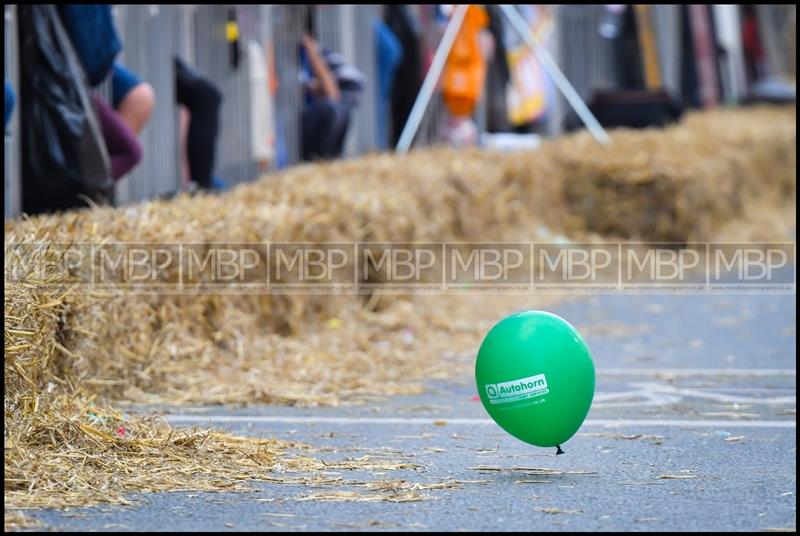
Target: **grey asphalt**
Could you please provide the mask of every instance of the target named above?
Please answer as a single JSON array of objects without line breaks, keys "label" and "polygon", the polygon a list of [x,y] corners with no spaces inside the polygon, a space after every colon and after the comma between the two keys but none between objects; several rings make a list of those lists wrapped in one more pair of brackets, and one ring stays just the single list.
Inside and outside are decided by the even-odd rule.
[{"label": "grey asphalt", "polygon": [[[179,424],[209,424],[246,435],[297,439],[323,449],[315,455],[327,461],[364,455],[366,449],[417,464],[418,468],[381,472],[335,470],[346,483],[400,479],[423,484],[459,481],[455,489],[422,490],[426,498],[418,502],[328,502],[304,499],[310,495],[338,491],[372,493],[362,486],[255,483],[252,493],[191,493],[132,494],[134,507],[103,506],[62,511],[37,511],[32,514],[53,530],[222,531],[354,530],[485,531],[746,531],[796,528],[796,309],[794,295],[606,295],[581,298],[549,309],[577,326],[590,344],[598,374],[595,402],[584,427],[564,446],[565,456],[514,440],[486,418],[470,376],[434,385],[422,395],[379,400],[370,405],[330,408],[249,407],[163,408]],[[542,467],[560,470],[563,474],[530,476],[513,467]],[[490,465],[501,470],[481,470]]]}]

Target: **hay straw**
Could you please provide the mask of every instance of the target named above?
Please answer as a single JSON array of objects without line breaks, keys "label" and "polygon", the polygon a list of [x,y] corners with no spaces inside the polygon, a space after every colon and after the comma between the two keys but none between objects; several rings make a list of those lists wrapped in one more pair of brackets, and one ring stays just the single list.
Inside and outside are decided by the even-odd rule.
[{"label": "hay straw", "polygon": [[[6,240],[35,245],[51,242],[161,241],[165,242],[308,241],[316,244],[335,241],[511,240],[536,238],[540,226],[578,238],[596,234],[650,240],[706,240],[722,221],[737,219],[750,197],[791,200],[795,181],[795,109],[763,109],[690,115],[685,123],[662,131],[615,132],[612,148],[602,148],[580,134],[546,144],[539,152],[487,156],[483,152],[435,150],[399,158],[383,155],[319,166],[302,166],[218,197],[184,197],[117,209],[106,208],[6,223]],[[384,297],[368,304],[348,296],[85,296],[50,296],[50,325],[62,315],[58,346],[44,335],[45,355],[66,354],[81,383],[99,381],[96,391],[115,398],[147,402],[334,404],[370,394],[409,394],[420,389],[401,380],[420,366],[393,368],[375,367],[403,349],[402,332],[426,312],[418,299]],[[447,315],[418,322],[416,349],[407,356],[420,355],[429,321],[438,327],[447,322]],[[333,330],[323,323],[332,319],[345,327]]]},{"label": "hay straw", "polygon": [[548,514],[561,514],[580,515],[584,512],[579,509],[562,509],[555,507],[538,507],[534,510]]},{"label": "hay straw", "polygon": [[[423,380],[452,377],[455,364],[440,358],[446,352],[471,351],[495,319],[515,309],[534,306],[531,297],[366,297],[303,295],[137,295],[75,290],[84,273],[30,272],[8,260],[22,243],[27,262],[59,257],[51,244],[129,242],[198,242],[201,249],[212,243],[300,241],[310,242],[529,241],[559,233],[575,239],[622,238],[684,241],[713,239],[721,225],[752,216],[747,207],[794,208],[796,141],[795,111],[792,107],[721,111],[690,115],[684,123],[661,131],[614,132],[611,148],[598,147],[583,133],[549,142],[536,152],[500,154],[439,149],[399,156],[379,155],[328,164],[300,166],[218,196],[187,196],[118,208],[100,208],[6,222],[4,323],[6,522],[15,520],[14,508],[124,501],[124,493],[135,490],[230,489],[251,478],[275,478],[267,473],[274,467],[319,471],[322,463],[285,455],[289,444],[268,440],[250,442],[209,431],[176,431],[152,420],[122,417],[108,407],[109,402],[332,405],[369,401],[370,397],[421,392]],[[767,225],[765,237],[784,240],[786,230]],[[115,438],[113,425],[132,430],[133,439]],[[378,463],[369,459],[348,461],[353,466]],[[106,421],[106,427],[94,424],[89,412]],[[164,272],[162,282],[175,282],[175,273]]]},{"label": "hay straw", "polygon": [[714,240],[719,226],[742,215],[745,206],[756,198],[768,198],[773,207],[794,199],[796,188],[796,129],[794,110],[776,107],[737,111],[724,110],[690,115],[681,124],[662,130],[636,131],[616,130],[610,147],[597,145],[586,135],[575,136],[569,144],[559,144],[555,154],[569,178],[564,184],[567,203],[582,228],[602,235],[648,241],[685,242]]},{"label": "hay straw", "polygon": [[533,467],[520,467],[514,466],[506,468],[495,466],[475,466],[468,469],[480,472],[488,472],[519,473],[531,476],[547,476],[569,474],[576,474],[587,475],[596,474],[595,472],[582,470],[568,471],[558,470],[560,469]]}]

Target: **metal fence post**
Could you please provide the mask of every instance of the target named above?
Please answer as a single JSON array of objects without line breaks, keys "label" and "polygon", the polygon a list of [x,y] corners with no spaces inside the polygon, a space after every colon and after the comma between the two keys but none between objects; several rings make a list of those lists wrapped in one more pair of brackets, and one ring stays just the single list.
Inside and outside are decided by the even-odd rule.
[{"label": "metal fence post", "polygon": [[5,134],[4,147],[4,213],[6,218],[14,217],[20,214],[21,208],[21,152],[19,114],[19,50],[17,38],[16,5],[5,5],[4,10],[4,39],[5,51],[4,58],[5,74],[12,86],[17,97],[14,110]]},{"label": "metal fence post", "polygon": [[364,74],[365,82],[360,104],[354,112],[351,129],[355,131],[357,154],[362,154],[376,149],[377,126],[376,122],[377,106],[377,100],[379,96],[377,45],[375,33],[375,24],[380,15],[379,6],[373,5],[360,5],[355,10],[355,18],[354,23],[356,30],[353,34],[355,52],[353,60],[356,67]]},{"label": "metal fence post", "polygon": [[[214,83],[223,96],[220,112],[220,128],[216,146],[215,173],[231,183],[242,182],[253,177],[255,173],[254,164],[249,159],[249,118],[246,105],[249,101],[248,74],[244,40],[251,13],[242,11],[243,7],[253,9],[255,6],[237,6],[206,5],[198,7],[195,17],[195,49],[196,61],[194,65],[200,73]],[[225,36],[225,28],[229,10],[235,10],[240,27],[239,45],[240,53],[239,63],[235,66],[231,64],[230,45]]]},{"label": "metal fence post", "polygon": [[275,102],[278,158],[278,166],[283,167],[300,162],[300,137],[301,133],[300,114],[302,98],[299,76],[298,48],[302,32],[304,17],[308,6],[300,5],[273,5],[273,39],[275,64],[278,86]]},{"label": "metal fence post", "polygon": [[[585,101],[590,99],[595,89],[614,89],[617,85],[617,72],[613,47],[611,41],[601,36],[598,30],[603,17],[603,5],[586,6],[560,5],[556,11],[556,21],[558,41],[558,53],[557,62],[566,77],[572,85],[580,98]],[[569,109],[564,97],[559,94],[560,108],[565,111]]]},{"label": "metal fence post", "polygon": [[180,182],[180,171],[178,147],[177,108],[175,100],[175,82],[174,57],[178,46],[179,14],[177,6],[139,5],[116,6],[118,27],[123,39],[123,49],[118,61],[136,73],[153,87],[156,97],[155,107],[148,123],[139,135],[143,151],[143,159],[135,169],[118,183],[116,191],[116,203],[137,202],[178,191]]},{"label": "metal fence post", "polygon": [[680,78],[682,50],[680,27],[680,5],[652,5],[653,22],[657,43],[664,87],[671,96],[679,97],[681,93],[681,82]]}]

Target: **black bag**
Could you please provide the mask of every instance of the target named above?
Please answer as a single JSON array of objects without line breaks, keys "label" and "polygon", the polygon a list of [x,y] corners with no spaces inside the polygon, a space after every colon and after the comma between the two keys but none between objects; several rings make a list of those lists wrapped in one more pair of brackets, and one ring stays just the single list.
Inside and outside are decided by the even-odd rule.
[{"label": "black bag", "polygon": [[84,197],[98,201],[105,198],[113,185],[110,170],[110,163],[100,127],[88,95],[83,72],[53,5],[19,5],[21,78],[20,100],[23,160],[22,177],[23,211],[28,213],[51,212],[85,205]]},{"label": "black bag", "polygon": [[[664,90],[601,90],[595,91],[588,105],[589,109],[603,127],[610,128],[622,127],[633,128],[663,127],[680,119],[684,109]],[[573,110],[565,117],[565,130],[571,131],[584,127],[583,123]]]}]

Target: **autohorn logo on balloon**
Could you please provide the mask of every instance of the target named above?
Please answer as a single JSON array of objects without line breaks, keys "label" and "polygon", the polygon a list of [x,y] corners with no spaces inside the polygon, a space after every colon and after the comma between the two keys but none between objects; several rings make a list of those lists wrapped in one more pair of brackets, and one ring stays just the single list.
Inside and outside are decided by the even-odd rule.
[{"label": "autohorn logo on balloon", "polygon": [[491,404],[502,404],[524,400],[539,396],[545,395],[549,392],[545,375],[541,374],[525,378],[496,384],[486,384],[486,389],[487,395]]}]

